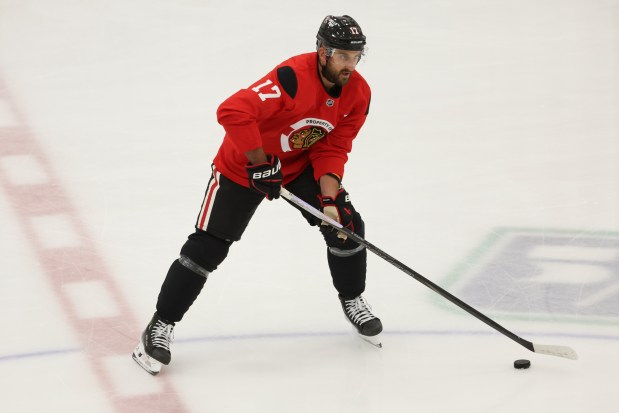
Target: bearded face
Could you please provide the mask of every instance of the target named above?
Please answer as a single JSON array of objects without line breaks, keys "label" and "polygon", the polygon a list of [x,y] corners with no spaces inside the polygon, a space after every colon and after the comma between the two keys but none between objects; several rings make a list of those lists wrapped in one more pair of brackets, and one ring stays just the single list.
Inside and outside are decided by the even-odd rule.
[{"label": "bearded face", "polygon": [[334,49],[330,53],[329,57],[325,59],[326,63],[322,67],[321,73],[324,78],[337,86],[343,86],[348,82],[358,63],[361,57],[361,52],[357,51],[353,51]]}]

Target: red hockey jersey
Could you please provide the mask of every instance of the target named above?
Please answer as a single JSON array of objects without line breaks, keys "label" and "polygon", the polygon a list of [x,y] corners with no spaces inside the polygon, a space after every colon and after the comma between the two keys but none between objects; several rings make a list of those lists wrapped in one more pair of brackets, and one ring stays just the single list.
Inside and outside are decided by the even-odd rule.
[{"label": "red hockey jersey", "polygon": [[369,110],[370,98],[370,87],[358,72],[353,72],[345,86],[327,91],[321,81],[318,71],[317,52],[295,56],[283,62],[262,78],[246,89],[242,89],[225,100],[217,110],[218,122],[224,127],[226,134],[214,161],[215,167],[226,177],[243,186],[248,186],[245,152],[262,147],[267,154],[273,154],[280,157],[285,184],[295,179],[310,163],[313,167],[316,180],[328,172],[343,177],[345,164],[352,147],[352,142],[364,123]]}]

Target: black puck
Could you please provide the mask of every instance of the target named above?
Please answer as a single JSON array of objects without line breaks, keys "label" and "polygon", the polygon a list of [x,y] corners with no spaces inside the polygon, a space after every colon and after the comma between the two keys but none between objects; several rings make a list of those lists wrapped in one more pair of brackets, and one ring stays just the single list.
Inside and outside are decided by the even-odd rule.
[{"label": "black puck", "polygon": [[519,360],[515,360],[513,364],[515,369],[527,369],[531,366],[531,362],[529,360],[523,359],[517,359]]}]

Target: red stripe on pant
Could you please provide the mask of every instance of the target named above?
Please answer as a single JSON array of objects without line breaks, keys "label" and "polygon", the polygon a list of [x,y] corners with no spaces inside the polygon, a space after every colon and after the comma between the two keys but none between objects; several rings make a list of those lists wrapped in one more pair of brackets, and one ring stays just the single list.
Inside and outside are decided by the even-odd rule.
[{"label": "red stripe on pant", "polygon": [[206,231],[207,224],[214,201],[215,196],[217,191],[219,187],[219,179],[220,173],[215,169],[213,169],[213,179],[210,186],[207,190],[207,194],[205,197],[199,217],[199,222],[198,227],[202,230]]}]

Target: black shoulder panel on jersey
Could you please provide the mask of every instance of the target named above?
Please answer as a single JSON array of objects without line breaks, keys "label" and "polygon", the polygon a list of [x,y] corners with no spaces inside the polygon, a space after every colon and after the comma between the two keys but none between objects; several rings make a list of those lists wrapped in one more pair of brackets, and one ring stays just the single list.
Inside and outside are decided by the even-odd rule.
[{"label": "black shoulder panel on jersey", "polygon": [[371,100],[371,96],[368,101],[368,105],[365,113],[366,117],[369,113]]},{"label": "black shoulder panel on jersey", "polygon": [[298,87],[297,77],[293,69],[289,66],[284,66],[277,69],[277,73],[278,79],[285,91],[290,97],[294,99],[296,95]]}]

